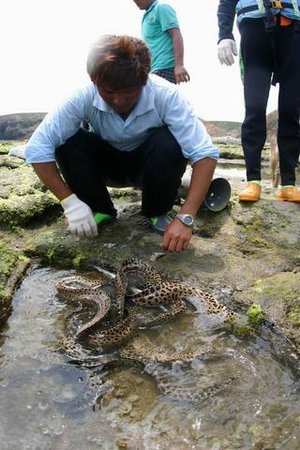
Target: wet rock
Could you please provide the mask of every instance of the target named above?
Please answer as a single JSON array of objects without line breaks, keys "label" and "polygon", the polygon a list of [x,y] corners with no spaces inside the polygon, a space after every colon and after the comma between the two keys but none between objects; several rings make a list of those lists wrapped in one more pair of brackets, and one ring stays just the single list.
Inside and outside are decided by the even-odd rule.
[{"label": "wet rock", "polygon": [[11,299],[12,295],[30,263],[30,259],[23,254],[16,248],[11,248],[10,244],[0,240],[0,323],[3,323],[9,316],[11,309]]},{"label": "wet rock", "polygon": [[[0,208],[0,223],[11,226],[22,225],[40,217],[49,209],[59,204],[58,200],[50,192],[46,191],[31,168],[23,163],[14,163],[10,166],[7,164],[3,167],[3,160],[9,157],[0,157],[1,165]],[[12,160],[17,159],[12,157]]]},{"label": "wet rock", "polygon": [[[118,212],[118,221],[103,229],[95,239],[74,237],[67,232],[59,203],[40,183],[33,170],[20,159],[9,155],[8,150],[0,155],[1,186],[0,191],[0,235],[1,243],[0,300],[2,317],[8,317],[10,300],[29,263],[37,260],[45,265],[82,270],[94,270],[95,264],[116,269],[123,259],[133,256],[141,257],[176,279],[190,283],[212,293],[228,306],[234,309],[247,309],[252,302],[259,303],[269,319],[277,323],[296,343],[300,343],[299,308],[300,237],[299,218],[300,205],[277,202],[268,181],[264,179],[262,201],[252,204],[239,204],[237,192],[244,180],[238,180],[232,187],[232,195],[228,207],[217,213],[201,208],[196,219],[195,232],[190,247],[186,252],[161,254],[161,237],[150,231],[140,214],[140,191],[132,189],[110,190]],[[179,210],[180,206],[174,205],[173,215]]]}]

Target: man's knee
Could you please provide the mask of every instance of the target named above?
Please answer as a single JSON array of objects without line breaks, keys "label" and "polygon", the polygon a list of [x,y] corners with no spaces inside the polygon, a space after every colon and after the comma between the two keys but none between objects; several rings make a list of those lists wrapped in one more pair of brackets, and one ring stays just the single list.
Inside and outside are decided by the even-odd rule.
[{"label": "man's knee", "polygon": [[171,164],[184,164],[185,160],[180,146],[176,139],[167,127],[161,127],[156,130],[153,134],[152,139],[153,152],[151,156],[157,159],[158,163],[162,164],[166,163]]},{"label": "man's knee", "polygon": [[163,126],[165,127],[160,127],[153,130],[148,139],[146,142],[150,144],[159,144],[161,148],[162,147],[178,147],[180,150],[180,147],[177,141],[173,135],[168,128],[169,127]]}]

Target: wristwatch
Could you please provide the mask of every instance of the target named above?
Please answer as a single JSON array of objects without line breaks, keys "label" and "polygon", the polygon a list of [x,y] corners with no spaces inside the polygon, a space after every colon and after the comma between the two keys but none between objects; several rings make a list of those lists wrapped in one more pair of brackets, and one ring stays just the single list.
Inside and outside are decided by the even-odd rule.
[{"label": "wristwatch", "polygon": [[192,215],[188,214],[177,214],[175,217],[180,220],[183,224],[192,228],[194,223],[194,217]]}]

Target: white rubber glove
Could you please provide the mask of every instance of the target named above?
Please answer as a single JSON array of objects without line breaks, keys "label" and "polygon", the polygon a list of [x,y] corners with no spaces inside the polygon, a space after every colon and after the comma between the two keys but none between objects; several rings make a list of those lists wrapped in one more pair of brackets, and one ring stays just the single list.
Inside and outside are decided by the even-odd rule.
[{"label": "white rubber glove", "polygon": [[225,64],[229,66],[233,64],[234,62],[234,56],[237,56],[238,52],[237,51],[237,47],[235,41],[232,39],[224,39],[219,42],[218,47],[218,57],[221,64]]},{"label": "white rubber glove", "polygon": [[73,194],[61,201],[62,206],[64,210],[64,213],[68,223],[68,228],[71,233],[81,236],[85,236],[89,237],[98,235],[97,225],[94,218],[91,208],[87,204],[82,201],[74,194]]}]

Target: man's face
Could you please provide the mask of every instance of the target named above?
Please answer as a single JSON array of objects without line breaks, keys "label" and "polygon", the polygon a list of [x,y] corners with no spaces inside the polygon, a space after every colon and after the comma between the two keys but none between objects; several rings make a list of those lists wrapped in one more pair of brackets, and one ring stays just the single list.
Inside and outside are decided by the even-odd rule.
[{"label": "man's face", "polygon": [[105,102],[111,106],[117,114],[125,114],[131,111],[138,100],[142,90],[143,86],[140,86],[132,88],[128,88],[120,90],[112,90],[107,86],[103,85],[97,85],[98,91],[101,96]]},{"label": "man's face", "polygon": [[139,7],[139,9],[143,10],[147,10],[151,5],[154,1],[155,0],[134,0],[135,4]]}]

